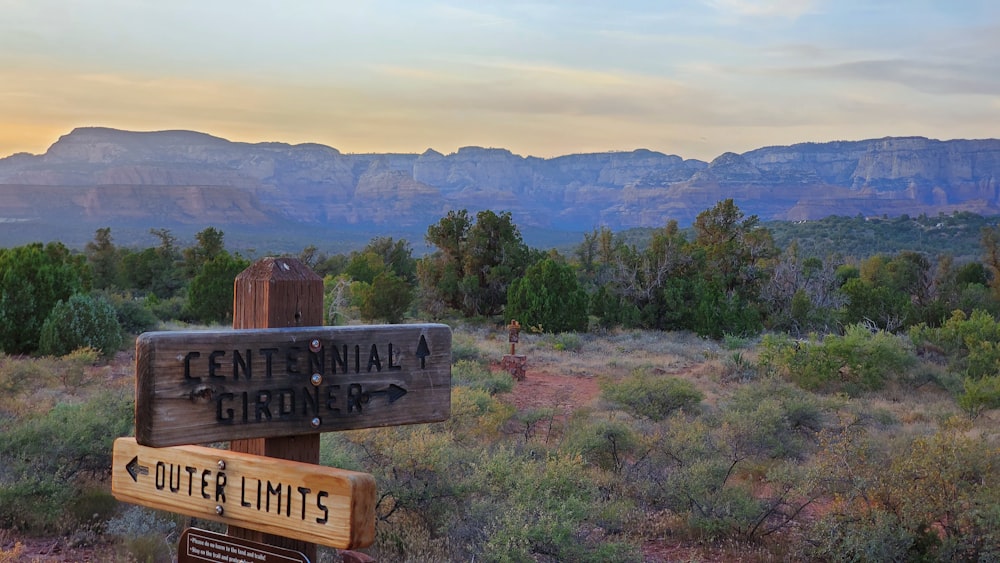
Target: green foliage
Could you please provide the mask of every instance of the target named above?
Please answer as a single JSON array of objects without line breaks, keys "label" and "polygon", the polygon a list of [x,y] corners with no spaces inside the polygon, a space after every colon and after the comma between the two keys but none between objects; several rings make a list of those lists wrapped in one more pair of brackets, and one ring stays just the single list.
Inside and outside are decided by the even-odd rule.
[{"label": "green foliage", "polygon": [[351,294],[360,311],[362,318],[369,320],[380,320],[390,323],[397,323],[401,322],[413,299],[412,285],[389,270],[383,270],[376,274],[371,283],[361,282],[355,282],[351,287]]},{"label": "green foliage", "polygon": [[155,328],[160,321],[144,300],[140,300],[129,294],[109,294],[108,298],[114,307],[119,324],[125,334],[137,335]]},{"label": "green foliage", "polygon": [[680,409],[691,410],[703,400],[704,396],[690,381],[670,376],[652,376],[640,372],[616,382],[601,382],[602,397],[611,402],[618,405],[634,415],[648,418],[654,421],[661,421]]},{"label": "green foliage", "polygon": [[915,539],[911,531],[904,528],[896,515],[880,510],[872,510],[861,516],[832,513],[825,514],[810,530],[811,541],[807,553],[811,559],[835,562],[867,562],[906,561],[910,560],[910,549]]},{"label": "green foliage", "polygon": [[508,372],[500,370],[493,371],[480,362],[468,360],[459,360],[454,363],[452,370],[453,385],[461,385],[485,391],[492,395],[509,392],[513,389],[513,380]]},{"label": "green foliage", "polygon": [[594,421],[587,419],[579,419],[572,425],[566,441],[561,447],[566,451],[580,453],[585,461],[602,469],[618,475],[622,474],[630,461],[640,457],[643,445],[637,432],[625,422],[612,419],[602,419]]},{"label": "green foliage", "polygon": [[234,283],[237,276],[251,264],[240,256],[234,256],[225,251],[221,251],[206,261],[191,281],[188,293],[188,299],[185,316],[203,323],[232,324],[234,301]]},{"label": "green foliage", "polygon": [[418,273],[424,293],[424,307],[438,315],[447,307],[460,311],[467,316],[489,316],[499,314],[506,303],[508,287],[513,280],[522,276],[528,264],[532,263],[532,253],[523,242],[519,229],[514,225],[509,211],[498,214],[488,210],[478,212],[474,224],[466,209],[450,212],[437,223],[428,227],[426,241],[438,248],[437,252],[423,259],[418,266]]},{"label": "green foliage", "polygon": [[94,289],[107,289],[121,286],[121,258],[113,242],[110,227],[105,227],[97,230],[93,241],[87,243],[84,250],[91,269]]},{"label": "green foliage", "polygon": [[65,520],[64,510],[87,489],[81,485],[96,478],[104,478],[110,468],[113,439],[131,432],[133,420],[133,405],[131,397],[121,393],[103,392],[79,404],[59,403],[49,411],[2,424],[0,435],[0,527],[16,526],[34,532],[51,532],[66,527],[72,528],[78,523]]},{"label": "green foliage", "polygon": [[171,561],[172,553],[171,545],[176,542],[176,533],[177,523],[159,511],[129,504],[116,516],[108,520],[106,528],[107,534],[118,539],[124,552],[133,560],[139,562],[155,563]]},{"label": "green foliage", "polygon": [[884,331],[872,332],[860,325],[847,326],[844,336],[828,335],[821,340],[814,338],[807,341],[795,341],[786,336],[766,335],[762,342],[762,351],[759,362],[763,370],[774,372],[808,390],[828,392],[844,392],[851,394],[880,389],[889,381],[897,378],[915,363],[915,357],[904,341]]},{"label": "green foliage", "polygon": [[557,561],[581,561],[634,560],[638,555],[630,545],[608,541],[597,545],[579,536],[579,529],[600,507],[599,495],[581,457],[570,454],[552,454],[536,462],[507,450],[491,452],[477,464],[479,469],[476,476],[477,489],[481,494],[473,496],[471,509],[484,523],[485,540],[481,556],[484,561],[511,562],[536,560],[541,556],[548,556]]},{"label": "green foliage", "polygon": [[1000,326],[994,317],[985,311],[977,310],[968,315],[961,311],[955,311],[943,325],[937,328],[930,327],[923,323],[912,328],[909,333],[910,338],[919,351],[933,358],[947,361],[950,369],[967,377],[978,378],[984,375],[996,373],[1000,365]]},{"label": "green foliage", "polygon": [[67,248],[60,243],[35,244],[9,249],[0,249],[0,350],[13,354],[34,353],[37,349],[43,323],[58,302],[69,299],[72,295],[83,289],[84,278],[82,261],[71,256]]},{"label": "green foliage", "polygon": [[[775,463],[770,459],[781,447],[774,444],[775,440],[767,436],[767,428],[779,427],[780,403],[771,403],[718,417],[707,415],[695,417],[675,414],[658,426],[648,455],[632,469],[638,494],[649,506],[666,508],[685,517],[692,531],[712,539],[735,537],[744,541],[758,539],[786,526],[813,497],[810,482],[805,473],[790,463]],[[752,483],[759,479],[768,483],[767,491],[753,490]],[[762,480],[759,473],[749,474],[750,469],[770,464]],[[754,427],[761,422],[764,429]]]},{"label": "green foliage", "polygon": [[224,233],[220,230],[213,227],[207,227],[195,235],[197,244],[183,249],[182,254],[186,279],[192,279],[200,273],[206,264],[214,260],[225,252],[224,241]]},{"label": "green foliage", "polygon": [[825,416],[832,404],[791,384],[776,378],[766,378],[739,387],[724,405],[720,416],[722,423],[730,425],[734,429],[733,439],[739,441],[742,451],[769,458],[797,458],[804,454],[814,435],[826,426]]},{"label": "green foliage", "polygon": [[122,260],[122,268],[128,288],[144,293],[151,293],[161,299],[168,299],[177,295],[185,285],[181,263],[181,252],[177,247],[176,237],[167,229],[151,229],[150,233],[157,237],[160,242],[159,246],[137,251],[124,252]]},{"label": "green foliage", "polygon": [[816,473],[823,476],[826,489],[838,499],[808,534],[817,539],[808,555],[835,560],[889,560],[970,561],[993,560],[1000,555],[996,523],[1000,522],[997,488],[1000,484],[1000,451],[988,436],[971,436],[968,425],[952,420],[934,434],[911,439],[890,456],[855,428],[823,436],[815,464]]},{"label": "green foliage", "polygon": [[929,256],[952,255],[959,261],[979,258],[981,243],[980,231],[984,226],[995,223],[995,219],[968,212],[956,212],[949,215],[902,217],[884,219],[856,216],[832,216],[812,221],[773,221],[766,224],[778,246],[784,248],[794,242],[798,245],[802,256],[824,258],[835,255],[864,257],[882,253],[892,254],[906,250],[921,252]]},{"label": "green foliage", "polygon": [[[392,323],[397,323],[402,321],[413,300],[413,283],[415,279],[416,263],[412,256],[412,252],[408,242],[402,239],[394,242],[392,238],[380,237],[371,241],[362,252],[353,253],[344,271],[345,275],[354,280],[350,287],[350,299],[358,309],[362,318],[370,321],[377,320]],[[333,301],[337,301],[336,310],[343,313],[346,297],[342,288],[334,288],[340,294],[335,298],[331,297],[331,306],[329,310],[333,311]]]},{"label": "green foliage", "polygon": [[957,396],[958,406],[972,418],[976,418],[985,410],[1000,408],[1000,375],[982,376],[978,379],[965,379],[963,392]]},{"label": "green foliage", "polygon": [[579,284],[571,266],[557,262],[549,257],[527,268],[523,277],[513,280],[508,289],[506,314],[507,318],[516,319],[524,326],[542,326],[544,331],[553,332],[580,331],[587,329],[587,296]]},{"label": "green foliage", "polygon": [[59,301],[51,311],[41,328],[39,344],[39,353],[60,356],[66,355],[76,349],[89,347],[100,351],[103,356],[110,357],[121,348],[123,340],[121,327],[118,322],[116,311],[106,298],[98,294],[94,295],[75,294],[66,301]]}]

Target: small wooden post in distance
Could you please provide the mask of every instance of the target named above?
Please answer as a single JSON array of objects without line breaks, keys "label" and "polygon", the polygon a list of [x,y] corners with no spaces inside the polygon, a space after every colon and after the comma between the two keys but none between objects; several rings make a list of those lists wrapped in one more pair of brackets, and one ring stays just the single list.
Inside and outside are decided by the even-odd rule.
[{"label": "small wooden post in distance", "polygon": [[[234,329],[304,327],[323,325],[323,279],[297,259],[268,257],[257,261],[237,276],[234,283]],[[232,451],[248,453],[315,464],[319,464],[320,435],[317,433],[290,437],[234,440],[229,444]],[[235,537],[295,550],[303,553],[311,561],[316,561],[317,548],[315,544],[237,527],[229,527],[228,534]]]}]

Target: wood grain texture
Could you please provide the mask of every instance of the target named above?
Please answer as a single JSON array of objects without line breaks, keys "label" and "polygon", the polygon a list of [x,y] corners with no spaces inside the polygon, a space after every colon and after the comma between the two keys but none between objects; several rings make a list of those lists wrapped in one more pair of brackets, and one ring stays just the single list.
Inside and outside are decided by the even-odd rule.
[{"label": "wood grain texture", "polygon": [[[244,330],[155,332],[142,334],[137,340],[136,435],[139,444],[156,447],[256,438],[317,434],[321,432],[442,421],[450,416],[451,362],[451,329],[441,324],[415,324]],[[309,349],[313,340],[321,345],[316,352]],[[319,374],[319,386],[310,379]]]},{"label": "wood grain texture", "polygon": [[375,480],[370,474],[198,446],[179,446],[164,448],[141,447],[133,438],[118,438],[114,444],[112,480],[112,493],[119,500],[280,536],[344,549],[365,547],[374,542]]}]

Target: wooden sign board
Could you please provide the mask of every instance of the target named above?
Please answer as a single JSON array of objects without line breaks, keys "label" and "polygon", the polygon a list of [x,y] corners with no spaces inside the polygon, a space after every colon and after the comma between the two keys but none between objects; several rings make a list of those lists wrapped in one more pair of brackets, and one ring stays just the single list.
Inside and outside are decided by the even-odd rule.
[{"label": "wooden sign board", "polygon": [[136,437],[139,444],[156,447],[204,443],[251,438],[267,438],[383,426],[442,421],[450,416],[451,368],[451,328],[441,324],[417,324],[202,331],[153,332],[141,334],[136,343]]},{"label": "wooden sign board", "polygon": [[276,535],[343,549],[365,547],[373,544],[375,531],[375,483],[373,475],[328,467],[199,446],[182,446],[154,448],[139,445],[134,438],[117,438],[113,446],[112,494],[118,500]]},{"label": "wooden sign board", "polygon": [[186,528],[182,533],[179,541],[177,563],[310,563],[309,559],[301,552],[247,540],[196,528]]}]

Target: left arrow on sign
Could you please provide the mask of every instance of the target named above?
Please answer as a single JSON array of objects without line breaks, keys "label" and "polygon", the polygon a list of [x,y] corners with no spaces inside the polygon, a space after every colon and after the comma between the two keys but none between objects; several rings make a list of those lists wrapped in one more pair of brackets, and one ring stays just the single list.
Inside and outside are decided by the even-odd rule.
[{"label": "left arrow on sign", "polygon": [[126,464],[126,469],[129,474],[132,478],[134,482],[137,482],[137,478],[139,474],[145,475],[149,475],[149,470],[148,466],[143,466],[139,464],[137,455],[131,461]]}]

